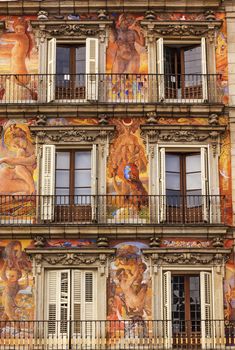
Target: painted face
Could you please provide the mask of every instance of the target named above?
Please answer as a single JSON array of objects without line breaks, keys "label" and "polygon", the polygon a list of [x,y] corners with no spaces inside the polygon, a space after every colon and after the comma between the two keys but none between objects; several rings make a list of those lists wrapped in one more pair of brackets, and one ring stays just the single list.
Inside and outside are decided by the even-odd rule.
[{"label": "painted face", "polygon": [[18,280],[18,275],[17,271],[13,270],[9,270],[7,274],[8,280],[10,282],[17,282]]},{"label": "painted face", "polygon": [[15,26],[14,29],[16,33],[25,33],[26,29],[25,31],[25,26],[21,24],[19,24]]},{"label": "painted face", "polygon": [[27,147],[27,143],[26,139],[19,137],[15,137],[13,141],[13,146],[15,146],[17,148],[21,149],[25,149]]}]

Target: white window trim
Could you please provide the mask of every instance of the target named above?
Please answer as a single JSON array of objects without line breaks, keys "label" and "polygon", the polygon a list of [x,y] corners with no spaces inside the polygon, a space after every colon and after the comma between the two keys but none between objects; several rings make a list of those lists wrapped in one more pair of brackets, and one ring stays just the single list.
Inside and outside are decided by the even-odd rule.
[{"label": "white window trim", "polygon": [[201,56],[202,74],[202,79],[203,99],[188,99],[186,98],[168,99],[165,98],[165,81],[160,76],[160,81],[158,85],[159,100],[174,103],[179,103],[181,99],[188,102],[197,103],[201,103],[208,100],[207,78],[206,75],[208,70],[207,67],[208,60],[207,53],[207,37],[201,37],[201,39],[192,40],[190,41],[186,39],[178,40],[179,39],[173,40],[168,40],[161,37],[156,40],[156,56],[157,60],[156,69],[157,74],[164,74],[164,44],[179,44],[184,45],[201,44],[201,52],[202,58]]}]

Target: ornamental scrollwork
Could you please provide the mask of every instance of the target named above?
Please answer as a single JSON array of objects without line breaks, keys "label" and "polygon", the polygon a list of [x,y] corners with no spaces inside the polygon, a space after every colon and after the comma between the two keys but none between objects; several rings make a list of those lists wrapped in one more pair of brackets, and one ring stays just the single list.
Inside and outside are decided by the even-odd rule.
[{"label": "ornamental scrollwork", "polygon": [[86,254],[72,253],[59,253],[57,254],[36,254],[35,259],[36,263],[38,264],[43,262],[47,262],[50,265],[57,265],[59,264],[67,266],[72,265],[76,265],[76,266],[84,264],[89,265],[93,264],[98,261],[101,265],[107,264],[106,263],[107,258],[105,254],[99,254],[92,256]]},{"label": "ornamental scrollwork", "polygon": [[154,32],[162,36],[170,35],[179,36],[202,36],[210,30],[209,28],[198,28],[192,25],[168,25],[167,27],[159,28],[154,28]]}]

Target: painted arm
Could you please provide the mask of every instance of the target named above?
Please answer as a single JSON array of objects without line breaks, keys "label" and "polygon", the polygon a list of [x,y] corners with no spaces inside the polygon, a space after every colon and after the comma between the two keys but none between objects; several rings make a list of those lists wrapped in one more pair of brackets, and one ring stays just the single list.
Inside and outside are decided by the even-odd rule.
[{"label": "painted arm", "polygon": [[30,166],[35,164],[35,155],[31,155],[33,156],[25,157],[18,157],[10,158],[12,157],[6,158],[8,157],[0,159],[0,164],[5,163],[11,165],[17,165]]},{"label": "painted arm", "polygon": [[3,268],[2,268],[0,277],[1,277],[3,281],[8,281],[6,274],[7,262],[4,262]]},{"label": "painted arm", "polygon": [[3,33],[0,37],[0,39],[3,39],[4,41],[11,42],[15,41],[19,39],[19,35],[15,33]]}]

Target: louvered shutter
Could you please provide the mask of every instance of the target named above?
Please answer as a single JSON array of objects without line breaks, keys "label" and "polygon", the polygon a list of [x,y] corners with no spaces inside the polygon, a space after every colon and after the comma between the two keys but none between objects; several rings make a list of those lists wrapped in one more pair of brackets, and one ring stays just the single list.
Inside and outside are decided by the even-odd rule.
[{"label": "louvered shutter", "polygon": [[73,330],[73,334],[80,334],[81,332],[82,309],[82,275],[81,271],[77,270],[73,270],[72,289],[72,320],[74,323]]},{"label": "louvered shutter", "polygon": [[42,180],[41,185],[41,196],[42,194],[41,203],[41,219],[44,220],[52,221],[54,216],[54,203],[55,181],[55,145],[43,145],[42,156],[42,171],[41,175]]},{"label": "louvered shutter", "polygon": [[57,39],[53,38],[49,40],[48,41],[48,67],[47,74],[48,72],[47,79],[47,102],[49,102],[55,99],[55,87],[56,75],[55,77],[56,71],[56,40]]},{"label": "louvered shutter", "polygon": [[98,98],[98,72],[99,44],[99,40],[95,38],[87,38],[86,41],[86,99],[89,100],[97,100]]},{"label": "louvered shutter", "polygon": [[164,91],[165,87],[164,80],[165,80],[164,71],[164,53],[163,38],[159,38],[157,41],[157,64],[158,82],[158,87],[159,99],[160,101],[164,100],[165,95]]},{"label": "louvered shutter", "polygon": [[93,144],[92,148],[91,157],[91,185],[92,203],[92,221],[96,221],[96,217],[97,199],[97,148],[96,144]]},{"label": "louvered shutter", "polygon": [[201,48],[202,66],[202,82],[203,100],[205,100],[203,101],[208,100],[208,94],[207,77],[207,68],[206,51],[206,40],[203,36],[203,38],[201,38]]},{"label": "louvered shutter", "polygon": [[171,292],[171,273],[172,272],[168,271],[163,273],[163,331],[165,342],[165,347],[167,348],[171,348],[172,338],[172,312],[171,307],[172,303]]},{"label": "louvered shutter", "polygon": [[62,270],[58,271],[48,271],[47,276],[47,292],[48,304],[47,308],[48,326],[48,335],[52,337],[55,342],[59,337],[63,336],[66,342],[68,338],[68,333],[69,329],[68,325],[69,317],[69,311],[70,307],[69,303],[70,289],[70,274],[68,270]]},{"label": "louvered shutter", "polygon": [[202,213],[203,219],[206,223],[209,219],[209,206],[210,202],[209,193],[208,171],[208,152],[207,148],[203,147],[201,149],[201,178],[202,198]]},{"label": "louvered shutter", "polygon": [[160,222],[164,222],[166,219],[166,189],[165,162],[165,148],[160,148],[159,153],[159,215],[159,220]]},{"label": "louvered shutter", "polygon": [[202,343],[202,347],[203,349],[208,348],[213,348],[213,338],[212,317],[212,294],[211,290],[212,286],[211,279],[211,273],[207,272],[201,272],[200,275],[200,283],[201,305],[201,329]]}]

